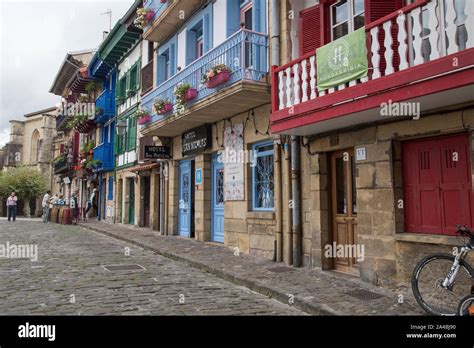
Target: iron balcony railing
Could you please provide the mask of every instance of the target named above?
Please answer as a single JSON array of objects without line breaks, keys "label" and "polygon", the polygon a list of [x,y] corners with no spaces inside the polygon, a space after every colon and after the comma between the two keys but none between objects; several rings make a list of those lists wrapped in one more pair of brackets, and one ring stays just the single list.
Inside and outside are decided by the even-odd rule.
[{"label": "iron balcony railing", "polygon": [[[240,81],[266,82],[268,71],[268,35],[244,29],[241,29],[230,37],[224,42],[209,51],[150,92],[142,97],[142,107],[148,111],[153,115],[153,122],[163,118],[161,115],[156,115],[153,106],[153,101],[158,97],[165,99],[169,98],[174,106],[176,103],[176,99],[173,93],[176,86],[181,83],[189,83],[191,87],[197,89],[197,96],[188,102],[188,107],[197,102],[216,93],[224,87],[232,85]],[[224,64],[231,69],[230,79],[225,83],[214,88],[210,88],[201,83],[202,75],[206,73],[213,67],[220,64]]]}]

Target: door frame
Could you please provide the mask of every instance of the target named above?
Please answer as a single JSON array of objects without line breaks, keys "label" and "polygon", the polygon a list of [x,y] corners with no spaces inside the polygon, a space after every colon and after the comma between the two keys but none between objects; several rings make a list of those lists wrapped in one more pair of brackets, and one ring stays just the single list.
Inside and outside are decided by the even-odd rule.
[{"label": "door frame", "polygon": [[[128,196],[128,224],[133,225],[135,224],[135,180],[132,176],[132,178],[127,178],[128,181],[129,179]],[[133,194],[132,196],[132,192],[133,190]]]},{"label": "door frame", "polygon": [[[355,153],[354,148],[345,148],[347,149],[338,150],[328,154],[329,182],[328,193],[329,201],[330,217],[329,226],[330,230],[329,237],[331,247],[335,241],[337,244],[336,231],[337,205],[336,182],[336,163],[335,159],[344,155],[344,153],[349,153],[349,166],[345,166],[344,169],[346,171],[347,205],[348,217],[342,219],[346,219],[347,225],[350,229],[348,233],[349,243],[350,245],[356,244],[356,231],[354,226],[357,226],[357,212],[353,214],[353,182],[355,185],[355,177],[352,172],[352,164],[355,165]],[[335,271],[352,275],[360,276],[359,269],[356,259],[352,265],[347,266],[337,266],[336,257],[332,257],[329,261],[331,269]]]},{"label": "door frame", "polygon": [[[220,243],[224,243],[225,230],[223,228],[223,234],[222,240],[215,240],[215,223],[216,221],[215,216],[216,208],[215,210],[216,185],[216,181],[215,170],[222,168],[224,171],[224,163],[220,163],[217,161],[221,154],[217,153],[212,155],[211,176],[212,174],[211,183],[211,239],[212,242]],[[222,208],[223,212],[225,208]]]},{"label": "door frame", "polygon": [[190,204],[189,211],[190,209],[189,217],[190,221],[189,222],[189,235],[184,237],[190,238],[194,238],[195,233],[194,232],[194,201],[195,197],[194,186],[195,181],[194,174],[194,159],[187,159],[179,161],[178,169],[178,227],[178,236],[181,236],[180,232],[181,230],[181,218],[180,209],[179,204],[180,206],[180,200],[182,192],[181,171],[181,165],[189,161],[190,167]]}]

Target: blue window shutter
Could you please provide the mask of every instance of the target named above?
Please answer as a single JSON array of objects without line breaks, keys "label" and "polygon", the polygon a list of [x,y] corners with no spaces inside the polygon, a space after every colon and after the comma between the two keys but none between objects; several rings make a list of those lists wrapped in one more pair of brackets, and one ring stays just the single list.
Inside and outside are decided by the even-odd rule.
[{"label": "blue window shutter", "polygon": [[164,56],[158,55],[157,56],[157,86],[164,82],[166,79],[166,59]]},{"label": "blue window shutter", "polygon": [[235,0],[227,0],[226,8],[227,24],[227,37],[229,37],[240,29],[240,8],[239,1]]},{"label": "blue window shutter", "polygon": [[186,35],[186,65],[190,64],[192,62],[196,59],[197,43],[197,41],[196,32],[192,30],[187,30]]},{"label": "blue window shutter", "polygon": [[172,43],[170,46],[169,52],[170,68],[171,72],[171,76],[173,76],[176,72],[176,47],[175,43]]},{"label": "blue window shutter", "polygon": [[266,17],[266,4],[265,0],[253,0],[253,21],[252,25],[254,29],[254,31],[258,32],[265,33],[267,32]]},{"label": "blue window shutter", "polygon": [[203,49],[204,53],[208,51],[213,48],[213,9],[212,5],[209,5],[206,9],[204,16],[203,23]]}]

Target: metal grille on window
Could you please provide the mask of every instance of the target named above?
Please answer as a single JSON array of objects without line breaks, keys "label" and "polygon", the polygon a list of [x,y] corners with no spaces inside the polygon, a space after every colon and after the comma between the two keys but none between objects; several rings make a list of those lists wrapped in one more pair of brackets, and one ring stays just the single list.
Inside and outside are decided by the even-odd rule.
[{"label": "metal grille on window", "polygon": [[189,203],[189,184],[190,186],[189,179],[189,175],[185,174],[187,175],[183,175],[182,180],[183,180],[182,185],[182,202],[183,208],[187,208]]},{"label": "metal grille on window", "polygon": [[220,168],[217,172],[216,179],[216,205],[224,205],[224,170]]},{"label": "metal grille on window", "polygon": [[273,155],[268,155],[266,156],[262,156],[257,158],[255,177],[256,206],[259,208],[274,208],[274,170]]}]

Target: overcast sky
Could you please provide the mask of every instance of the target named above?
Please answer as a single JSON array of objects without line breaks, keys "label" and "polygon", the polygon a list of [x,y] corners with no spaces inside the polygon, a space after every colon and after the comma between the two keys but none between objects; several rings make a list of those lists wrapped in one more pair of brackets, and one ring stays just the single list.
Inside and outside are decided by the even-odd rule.
[{"label": "overcast sky", "polygon": [[0,147],[9,140],[9,120],[14,119],[21,120],[24,114],[54,106],[60,101],[59,97],[50,94],[49,90],[56,74],[67,52],[95,48],[99,45],[102,39],[102,33],[109,30],[109,16],[100,14],[112,9],[112,27],[121,18],[134,2],[133,0],[101,0],[97,1],[85,0],[27,0],[0,0]]}]

